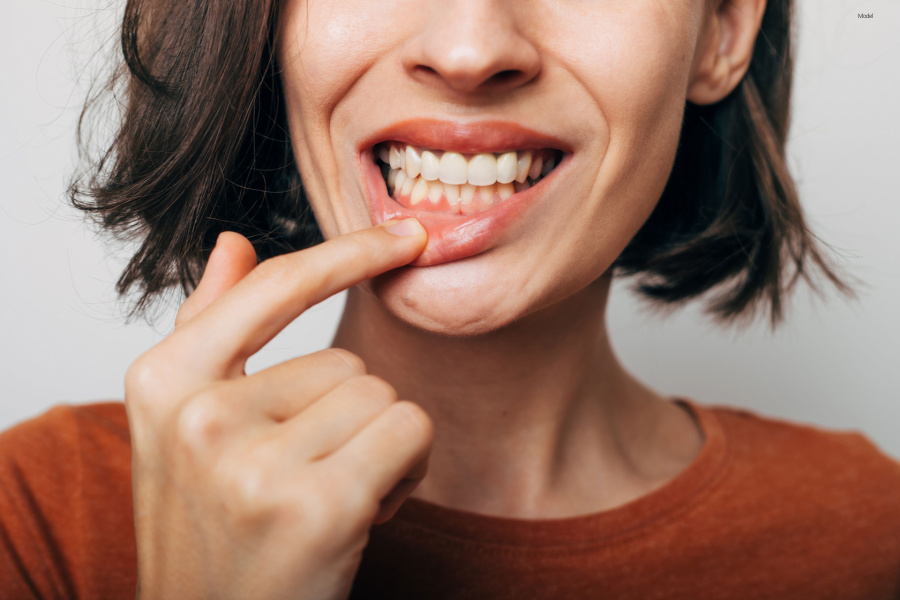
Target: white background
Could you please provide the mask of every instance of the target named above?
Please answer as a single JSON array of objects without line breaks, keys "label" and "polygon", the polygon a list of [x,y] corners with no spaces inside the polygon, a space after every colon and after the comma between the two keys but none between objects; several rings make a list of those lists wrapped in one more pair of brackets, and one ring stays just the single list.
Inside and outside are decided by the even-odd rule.
[{"label": "white background", "polygon": [[[694,307],[666,318],[651,315],[619,282],[607,316],[615,345],[628,367],[663,392],[690,397],[702,403],[738,405],[766,414],[833,428],[862,430],[890,454],[900,458],[900,315],[900,235],[900,147],[900,34],[900,4],[895,1],[800,0],[799,54],[790,158],[814,230],[840,250],[841,262],[866,283],[859,302],[848,303],[831,293],[823,304],[799,293],[787,325],[772,335],[762,323],[740,333],[716,330]],[[108,246],[82,225],[80,216],[63,202],[62,195],[75,163],[74,125],[91,71],[82,72],[88,58],[104,40],[113,39],[119,6],[95,0],[14,0],[5,4],[0,27],[0,178],[5,189],[0,200],[0,430],[55,405],[123,398],[122,379],[128,364],[167,333],[173,312],[161,318],[157,330],[141,323],[126,325],[112,289],[126,250]],[[251,371],[328,345],[343,301],[340,296],[307,313],[252,360]],[[857,19],[857,12],[874,12],[874,19]]]}]

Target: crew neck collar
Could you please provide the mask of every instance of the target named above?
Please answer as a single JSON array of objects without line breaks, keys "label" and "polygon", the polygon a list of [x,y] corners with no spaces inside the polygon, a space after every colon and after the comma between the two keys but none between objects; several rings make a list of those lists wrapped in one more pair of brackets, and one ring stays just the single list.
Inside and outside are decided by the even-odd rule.
[{"label": "crew neck collar", "polygon": [[600,512],[557,519],[516,519],[482,514],[449,508],[416,498],[408,498],[391,520],[375,529],[428,531],[439,536],[486,543],[519,546],[550,546],[580,544],[601,541],[635,532],[694,504],[689,501],[701,494],[722,476],[728,461],[728,449],[722,426],[713,412],[686,399],[674,397],[673,401],[682,406],[692,414],[702,431],[704,440],[702,449],[690,465],[666,484],[650,493],[618,507]]}]

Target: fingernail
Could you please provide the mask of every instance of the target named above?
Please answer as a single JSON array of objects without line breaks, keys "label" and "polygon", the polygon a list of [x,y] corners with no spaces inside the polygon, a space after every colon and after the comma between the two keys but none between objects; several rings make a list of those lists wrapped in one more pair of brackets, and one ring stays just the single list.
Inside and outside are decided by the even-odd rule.
[{"label": "fingernail", "polygon": [[409,218],[386,227],[385,229],[392,234],[399,236],[411,236],[418,235],[424,232],[424,229],[420,223],[414,218]]}]

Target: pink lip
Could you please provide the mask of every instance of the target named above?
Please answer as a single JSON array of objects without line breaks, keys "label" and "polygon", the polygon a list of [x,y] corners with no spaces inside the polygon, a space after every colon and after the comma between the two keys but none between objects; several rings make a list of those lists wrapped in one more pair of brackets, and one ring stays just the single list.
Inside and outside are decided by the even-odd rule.
[{"label": "pink lip", "polygon": [[[492,121],[463,124],[429,119],[405,121],[382,130],[362,141],[358,148],[359,163],[365,179],[367,203],[373,226],[391,219],[417,218],[425,228],[429,237],[426,249],[410,266],[429,266],[470,257],[487,251],[499,241],[503,234],[536,200],[556,177],[558,171],[567,165],[572,150],[569,144],[556,138],[527,129],[516,123]],[[470,215],[458,215],[409,209],[400,205],[388,195],[380,170],[375,163],[372,148],[375,144],[388,140],[403,142],[420,146],[464,153],[501,152],[506,150],[552,148],[562,150],[564,154],[560,164],[536,185],[523,192],[516,193],[503,202],[483,212]]]}]

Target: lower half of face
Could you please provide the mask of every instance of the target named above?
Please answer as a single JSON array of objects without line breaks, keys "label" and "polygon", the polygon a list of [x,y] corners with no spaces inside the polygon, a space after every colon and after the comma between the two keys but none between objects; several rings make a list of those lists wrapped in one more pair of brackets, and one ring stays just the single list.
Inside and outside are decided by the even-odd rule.
[{"label": "lower half of face", "polygon": [[472,335],[494,330],[579,292],[605,273],[652,212],[668,179],[677,148],[690,68],[700,24],[702,0],[609,2],[493,2],[480,4],[401,0],[397,3],[289,1],[280,22],[278,53],[294,149],[307,192],[326,239],[394,218],[415,215],[429,231],[429,246],[415,263],[367,283],[390,313],[419,328],[452,335]]}]

